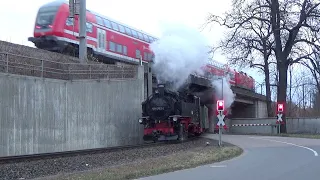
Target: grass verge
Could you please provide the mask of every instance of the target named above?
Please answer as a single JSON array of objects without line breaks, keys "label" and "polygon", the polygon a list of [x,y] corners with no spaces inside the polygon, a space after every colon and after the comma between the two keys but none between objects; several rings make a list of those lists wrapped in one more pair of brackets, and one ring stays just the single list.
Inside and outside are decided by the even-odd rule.
[{"label": "grass verge", "polygon": [[217,162],[233,158],[242,154],[243,150],[236,146],[216,147],[218,146],[207,146],[209,147],[195,148],[191,150],[160,157],[150,159],[119,166],[96,169],[84,172],[80,172],[67,175],[59,175],[54,178],[60,180],[64,179],[91,180],[95,179],[108,180],[113,180],[132,179],[142,177],[155,175],[163,173],[171,172],[177,170],[185,169],[195,167],[201,165]]}]

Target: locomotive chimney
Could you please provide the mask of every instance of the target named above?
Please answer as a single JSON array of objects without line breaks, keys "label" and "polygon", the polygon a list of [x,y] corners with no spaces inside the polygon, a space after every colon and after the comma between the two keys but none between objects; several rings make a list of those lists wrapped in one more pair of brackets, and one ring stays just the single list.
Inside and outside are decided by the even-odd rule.
[{"label": "locomotive chimney", "polygon": [[165,85],[163,84],[158,84],[158,90],[161,95],[164,95],[164,91]]}]

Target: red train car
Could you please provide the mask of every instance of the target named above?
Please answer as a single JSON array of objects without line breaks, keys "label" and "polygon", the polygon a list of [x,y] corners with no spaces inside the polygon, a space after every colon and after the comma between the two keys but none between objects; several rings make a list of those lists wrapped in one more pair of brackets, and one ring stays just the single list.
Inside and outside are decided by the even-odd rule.
[{"label": "red train car", "polygon": [[[135,64],[141,60],[147,62],[153,61],[153,54],[149,48],[149,44],[157,40],[157,38],[145,32],[141,31],[126,24],[122,23],[89,10],[87,10],[86,18],[88,55],[98,56],[100,60],[105,63],[114,63],[118,61]],[[28,40],[34,43],[37,48],[72,55],[78,55],[79,39],[78,40],[79,32],[79,17],[69,18],[69,8],[68,1],[58,0],[44,5],[40,7],[36,19],[33,37],[29,37]],[[209,62],[205,69],[210,76],[222,76],[226,74],[229,74],[231,85],[240,87],[251,90],[254,90],[254,79],[248,76],[244,73],[234,71],[224,65],[213,62]]]}]

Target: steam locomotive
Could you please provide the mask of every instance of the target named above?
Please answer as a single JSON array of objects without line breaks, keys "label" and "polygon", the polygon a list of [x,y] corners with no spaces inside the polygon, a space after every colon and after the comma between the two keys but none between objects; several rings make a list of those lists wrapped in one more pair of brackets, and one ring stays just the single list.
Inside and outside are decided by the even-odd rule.
[{"label": "steam locomotive", "polygon": [[144,125],[144,134],[143,139],[146,141],[150,140],[155,141],[176,140],[181,142],[187,140],[191,136],[198,136],[202,134],[208,121],[208,108],[200,103],[200,97],[194,95],[190,93],[183,91],[174,91],[169,89],[165,87],[165,84],[158,84],[158,86],[154,93],[147,98],[142,104],[142,118],[138,119],[140,124]]}]

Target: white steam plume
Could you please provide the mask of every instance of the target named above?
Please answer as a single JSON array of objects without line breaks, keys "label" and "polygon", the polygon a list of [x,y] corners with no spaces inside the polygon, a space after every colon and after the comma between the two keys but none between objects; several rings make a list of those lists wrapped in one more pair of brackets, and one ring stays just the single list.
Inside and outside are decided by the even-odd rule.
[{"label": "white steam plume", "polygon": [[235,99],[235,95],[236,96],[233,92],[229,83],[229,78],[227,77],[222,77],[222,79],[217,79],[212,81],[212,84],[215,89],[215,95],[217,99],[222,99],[222,97],[225,102],[225,109],[227,109],[231,106]]},{"label": "white steam plume", "polygon": [[207,40],[197,30],[182,24],[174,23],[167,23],[162,26],[163,32],[161,38],[150,45],[150,49],[154,52],[155,55],[153,68],[158,80],[166,82],[173,82],[175,88],[179,88],[187,79],[189,75],[195,72],[202,73],[200,68],[204,66],[208,62],[209,56],[209,50]]}]

